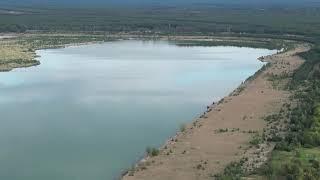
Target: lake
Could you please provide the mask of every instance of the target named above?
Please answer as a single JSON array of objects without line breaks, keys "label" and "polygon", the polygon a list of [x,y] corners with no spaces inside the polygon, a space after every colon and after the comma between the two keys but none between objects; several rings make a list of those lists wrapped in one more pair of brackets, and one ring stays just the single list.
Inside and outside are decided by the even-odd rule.
[{"label": "lake", "polygon": [[37,51],[41,65],[28,68],[16,69],[10,72],[0,73],[0,179],[7,180],[104,180],[115,179],[125,169],[130,167],[143,156],[147,146],[158,147],[177,131],[182,124],[190,122],[205,110],[207,105],[222,98],[231,92],[243,81],[264,65],[256,58],[275,53],[275,50],[232,47],[183,47],[164,41],[117,41],[57,49],[41,50]]}]

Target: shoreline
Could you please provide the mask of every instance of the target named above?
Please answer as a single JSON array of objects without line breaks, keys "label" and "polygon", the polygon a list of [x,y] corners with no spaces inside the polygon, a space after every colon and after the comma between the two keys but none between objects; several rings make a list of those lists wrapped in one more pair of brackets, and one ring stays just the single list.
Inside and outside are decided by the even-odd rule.
[{"label": "shoreline", "polygon": [[[208,106],[207,110],[202,115],[186,126],[184,131],[177,132],[174,136],[170,138],[160,147],[158,156],[151,156],[147,155],[142,159],[131,169],[122,174],[121,180],[146,180],[153,179],[157,180],[170,179],[180,180],[207,179],[213,178],[216,174],[221,172],[229,163],[247,158],[246,167],[246,171],[251,171],[260,166],[267,160],[270,153],[274,149],[274,144],[261,144],[260,148],[252,148],[249,142],[253,134],[264,132],[267,126],[263,119],[267,115],[277,111],[284,104],[289,102],[290,92],[283,90],[276,90],[271,87],[271,83],[266,76],[270,74],[280,74],[287,71],[291,73],[300,66],[304,61],[295,54],[310,50],[309,44],[296,44],[294,48],[263,57],[259,57],[256,59],[267,63],[253,75],[249,77],[232,92],[218,102]],[[257,111],[250,115],[250,109],[245,109],[245,115],[240,115],[242,110],[237,110],[242,105],[249,102],[234,100],[238,97],[245,96],[240,99],[251,99],[258,94],[266,94],[269,93],[268,97],[264,97],[264,99],[256,98],[255,103],[251,104],[252,108],[256,106],[263,106]],[[205,140],[209,141],[215,138],[220,141],[218,143],[212,142],[211,145],[203,142]],[[231,122],[217,122],[213,123],[209,121],[217,121],[216,118],[225,121],[227,118]],[[262,146],[263,152],[259,154],[259,158],[255,157],[256,152],[261,150]],[[282,66],[285,62],[288,67],[277,68],[279,62]],[[203,153],[202,146],[208,146]],[[222,116],[221,111],[226,111]],[[239,113],[239,115],[233,115],[233,113]],[[232,113],[232,109],[237,112]],[[213,129],[208,131],[208,127]],[[231,104],[231,107],[225,107]],[[202,141],[202,143],[198,143],[197,141]],[[232,148],[232,150],[227,149]]]},{"label": "shoreline", "polygon": [[[94,44],[122,40],[165,40],[170,42],[174,42],[177,46],[229,46],[242,47],[261,48],[270,49],[270,47],[277,49],[281,43],[281,45],[294,42],[290,40],[279,40],[264,38],[237,37],[205,36],[181,36],[177,35],[173,36],[157,35],[158,36],[146,35],[120,34],[100,35],[70,34],[10,34],[0,36],[5,38],[0,38],[0,53],[2,48],[5,48],[5,51],[10,51],[11,46],[15,47],[15,51],[10,54],[19,54],[23,57],[18,57],[0,62],[0,72],[8,72],[17,68],[26,68],[32,66],[36,66],[42,64],[37,59],[36,51],[46,49],[65,48],[75,46]],[[35,40],[44,42],[44,44],[32,44],[32,38]],[[52,37],[57,38],[58,42],[50,42]],[[47,42],[43,41],[47,39]],[[5,60],[8,57],[4,57]]]}]

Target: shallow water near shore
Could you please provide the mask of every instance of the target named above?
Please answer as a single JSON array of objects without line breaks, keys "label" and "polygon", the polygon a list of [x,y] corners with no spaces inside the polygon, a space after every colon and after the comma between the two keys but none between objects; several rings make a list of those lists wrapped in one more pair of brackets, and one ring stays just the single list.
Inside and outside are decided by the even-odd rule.
[{"label": "shallow water near shore", "polygon": [[190,122],[205,110],[206,106],[232,92],[240,83],[253,74],[264,65],[256,58],[275,53],[275,50],[231,47],[181,47],[165,41],[118,41],[57,49],[39,50],[41,66],[19,69],[0,74],[0,179],[11,180],[106,180],[118,178],[124,168],[128,168],[142,157],[147,146],[158,147],[177,131],[181,124]]}]

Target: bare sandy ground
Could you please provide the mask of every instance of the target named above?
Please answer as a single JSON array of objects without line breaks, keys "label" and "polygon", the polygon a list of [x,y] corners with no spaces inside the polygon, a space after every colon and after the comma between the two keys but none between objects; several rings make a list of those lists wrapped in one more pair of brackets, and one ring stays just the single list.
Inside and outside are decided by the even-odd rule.
[{"label": "bare sandy ground", "polygon": [[[185,131],[179,133],[165,144],[160,150],[160,155],[153,157],[147,157],[143,160],[132,170],[127,173],[123,178],[125,180],[201,180],[213,179],[213,175],[222,171],[226,165],[233,161],[239,160],[245,156],[250,156],[250,145],[249,143],[252,138],[252,134],[246,132],[253,131],[262,132],[266,125],[263,117],[279,110],[284,103],[288,102],[290,92],[283,90],[276,90],[268,79],[269,74],[291,73],[303,63],[302,59],[295,54],[309,50],[308,45],[297,45],[294,49],[283,53],[262,58],[262,60],[271,63],[269,67],[260,73],[254,78],[245,82],[242,87],[240,92],[240,88],[227,97],[219,103],[208,107],[208,111],[202,117],[197,119],[191,124],[187,126]],[[228,132],[222,132],[219,130],[228,128]],[[269,146],[269,153],[274,146]]]},{"label": "bare sandy ground", "polygon": [[13,38],[17,36],[14,34],[1,34],[0,32],[0,39],[4,39]]}]

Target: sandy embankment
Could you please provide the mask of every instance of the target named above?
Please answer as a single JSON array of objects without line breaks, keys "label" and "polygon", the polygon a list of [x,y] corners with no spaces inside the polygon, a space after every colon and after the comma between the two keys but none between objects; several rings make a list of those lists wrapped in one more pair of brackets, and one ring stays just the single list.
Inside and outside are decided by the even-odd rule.
[{"label": "sandy embankment", "polygon": [[[266,57],[262,60],[270,63],[269,67],[255,76],[255,78],[244,83],[242,88],[224,99],[221,103],[209,107],[208,112],[202,117],[195,120],[192,124],[188,125],[186,130],[170,140],[166,144],[160,151],[159,155],[155,157],[148,157],[139,163],[135,169],[123,177],[124,180],[200,180],[212,179],[213,175],[222,171],[226,165],[233,161],[238,160],[246,156],[252,156],[255,150],[250,148],[249,142],[252,138],[252,134],[245,132],[254,131],[262,132],[267,125],[263,118],[273,112],[278,112],[284,103],[288,102],[290,92],[273,88],[272,84],[268,79],[269,74],[291,73],[303,63],[302,59],[295,55],[299,52],[307,51],[309,47],[305,45],[297,45],[296,48],[287,52]],[[265,147],[265,154],[271,151],[273,146]],[[222,129],[228,128],[229,132],[217,133]]]}]

